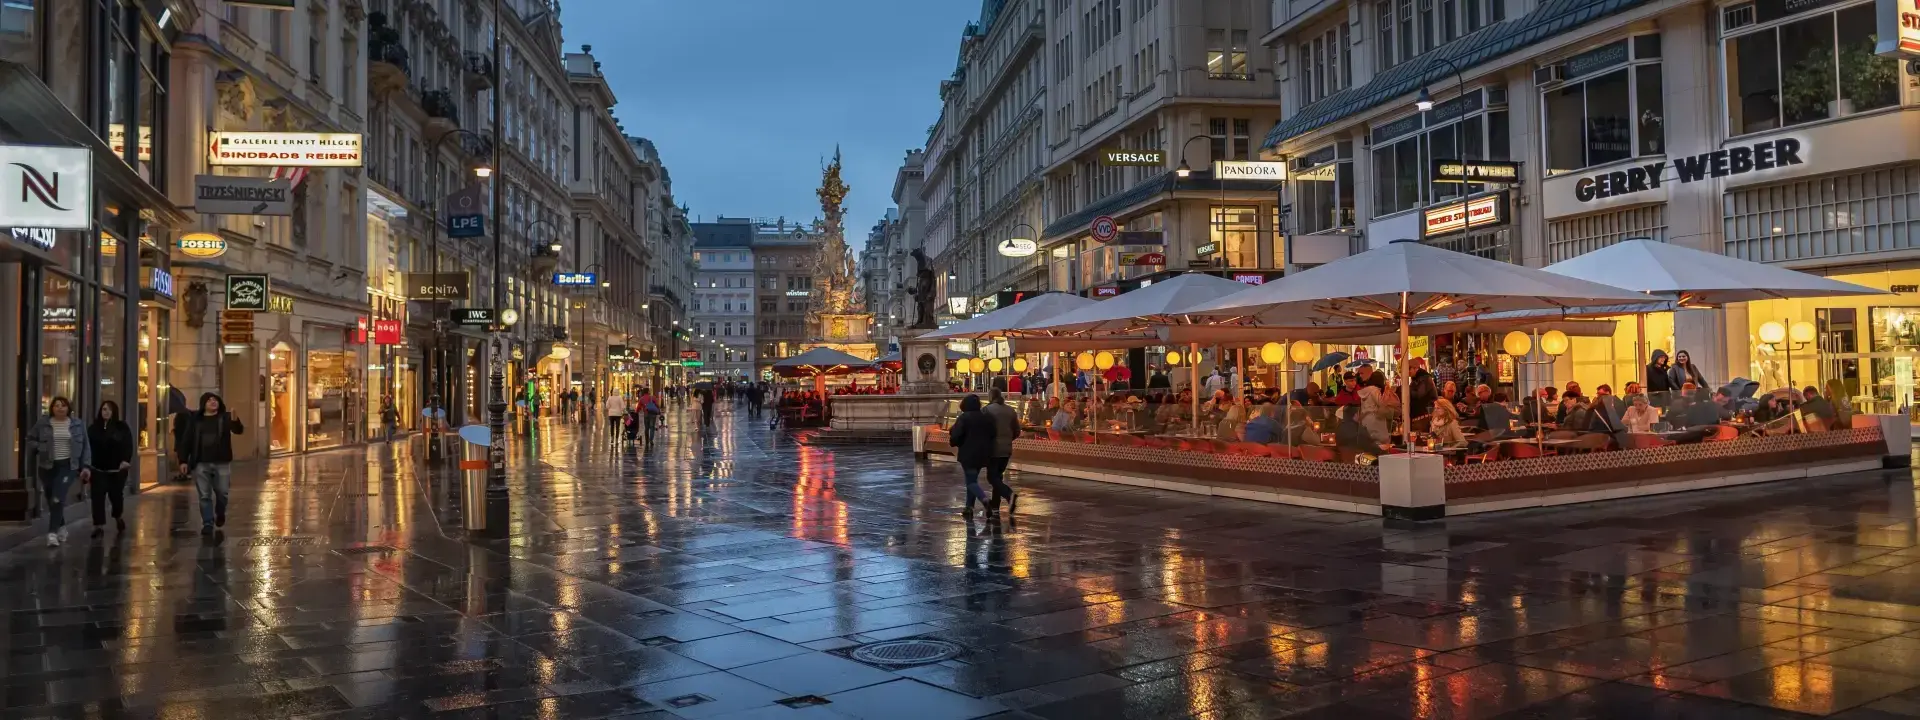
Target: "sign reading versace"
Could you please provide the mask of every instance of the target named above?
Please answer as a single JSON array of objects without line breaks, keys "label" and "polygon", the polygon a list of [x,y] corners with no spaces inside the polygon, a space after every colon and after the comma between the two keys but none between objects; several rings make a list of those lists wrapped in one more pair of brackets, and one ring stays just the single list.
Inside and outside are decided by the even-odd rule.
[{"label": "sign reading versace", "polygon": [[1101,150],[1101,157],[1104,165],[1113,166],[1159,166],[1165,164],[1165,152],[1161,150]]},{"label": "sign reading versace", "polygon": [[[1581,202],[1590,202],[1659,188],[1668,179],[1689,183],[1708,178],[1720,178],[1802,164],[1802,143],[1798,138],[1784,137],[1776,139],[1675,158],[1670,162],[1653,162],[1581,178],[1575,185],[1574,195]],[[1665,174],[1670,165],[1673,172],[1671,179]]]}]

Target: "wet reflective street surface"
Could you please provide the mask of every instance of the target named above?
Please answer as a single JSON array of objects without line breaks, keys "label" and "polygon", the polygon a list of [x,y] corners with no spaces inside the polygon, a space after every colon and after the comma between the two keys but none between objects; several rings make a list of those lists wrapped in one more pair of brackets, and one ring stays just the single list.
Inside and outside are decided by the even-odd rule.
[{"label": "wet reflective street surface", "polygon": [[515,452],[513,538],[488,545],[463,539],[456,479],[417,472],[407,447],[378,445],[237,467],[232,516],[220,537],[201,538],[190,487],[173,485],[137,496],[124,534],[90,538],[84,517],[64,548],[30,544],[0,555],[0,606],[8,615],[4,718],[864,718],[870,720],[1388,718],[1920,718],[1920,534],[1910,476],[1877,474],[1454,519],[1411,528],[1389,528],[1376,518],[1018,474],[1019,513],[996,523],[961,518],[962,487],[953,465],[916,466],[905,447],[802,448],[738,414],[707,434],[676,422],[653,450],[610,449],[602,432],[555,425]]}]

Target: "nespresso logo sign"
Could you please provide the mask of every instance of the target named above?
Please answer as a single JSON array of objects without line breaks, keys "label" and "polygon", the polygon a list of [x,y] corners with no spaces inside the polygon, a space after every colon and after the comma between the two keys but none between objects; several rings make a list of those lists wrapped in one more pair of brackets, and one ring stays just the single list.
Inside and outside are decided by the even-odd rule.
[{"label": "nespresso logo sign", "polygon": [[1775,169],[1804,163],[1802,141],[1796,138],[1779,138],[1674,159],[1670,162],[1649,163],[1581,178],[1575,185],[1574,195],[1581,202],[1589,202],[1657,189],[1667,180],[1688,183],[1710,178],[1722,178]]}]

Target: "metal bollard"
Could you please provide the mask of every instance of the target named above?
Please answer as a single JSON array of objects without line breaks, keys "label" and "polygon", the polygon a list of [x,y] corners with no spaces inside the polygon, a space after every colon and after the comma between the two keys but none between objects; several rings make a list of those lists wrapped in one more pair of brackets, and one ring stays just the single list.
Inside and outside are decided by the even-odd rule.
[{"label": "metal bollard", "polygon": [[927,426],[915,424],[911,429],[912,435],[912,445],[914,458],[919,461],[924,461],[928,459],[928,454],[926,449],[927,441]]},{"label": "metal bollard", "polygon": [[486,494],[488,446],[474,443],[463,443],[462,478],[463,482],[462,511],[465,529],[472,531],[486,530]]}]

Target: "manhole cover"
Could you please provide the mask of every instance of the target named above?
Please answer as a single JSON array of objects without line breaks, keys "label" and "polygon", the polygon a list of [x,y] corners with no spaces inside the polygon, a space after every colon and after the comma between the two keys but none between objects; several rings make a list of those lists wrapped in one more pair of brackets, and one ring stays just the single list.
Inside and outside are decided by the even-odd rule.
[{"label": "manhole cover", "polygon": [[875,643],[855,648],[851,653],[852,658],[863,662],[887,665],[916,665],[940,662],[960,655],[964,649],[959,645],[941,640],[921,639],[905,639]]}]

